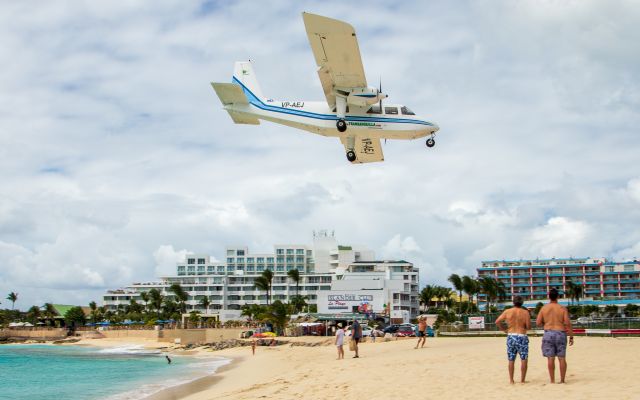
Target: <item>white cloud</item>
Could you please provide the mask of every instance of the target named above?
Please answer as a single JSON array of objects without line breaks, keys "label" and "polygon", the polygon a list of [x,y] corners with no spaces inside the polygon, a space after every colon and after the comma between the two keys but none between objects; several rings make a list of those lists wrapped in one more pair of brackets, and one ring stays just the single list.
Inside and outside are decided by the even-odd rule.
[{"label": "white cloud", "polygon": [[[193,253],[185,249],[176,251],[172,245],[161,245],[153,254],[156,266],[155,269],[155,275],[153,278],[163,276],[174,274],[176,270],[177,263],[184,260],[187,254]],[[150,276],[148,280],[154,280]],[[215,258],[213,258],[214,262]]]},{"label": "white cloud", "polygon": [[587,239],[594,233],[593,228],[583,221],[574,221],[564,217],[554,217],[549,219],[545,225],[533,229],[524,239],[520,249],[521,254],[528,257],[533,257],[537,256],[549,258],[554,257],[565,257],[569,255],[579,254],[584,251],[589,251],[588,246]]},{"label": "white cloud", "polygon": [[[505,1],[488,4],[427,2],[401,8],[374,1],[366,10],[346,2],[277,2],[258,8],[251,1],[221,4],[170,2],[155,4],[128,2],[47,4],[7,2],[0,5],[1,64],[0,87],[0,293],[19,290],[23,306],[46,302],[85,302],[99,300],[104,289],[156,278],[159,273],[170,273],[186,250],[221,257],[226,244],[245,244],[264,252],[274,243],[311,243],[311,231],[323,228],[334,230],[341,243],[364,243],[390,258],[405,258],[420,267],[422,283],[445,283],[449,273],[473,273],[482,259],[577,255],[631,257],[640,239],[640,183],[635,166],[639,149],[640,55],[637,51],[639,7],[633,3]],[[208,83],[229,80],[234,60],[253,59],[264,92],[273,98],[322,100],[301,16],[303,9],[343,19],[355,25],[369,83],[376,85],[380,76],[391,100],[403,103],[441,126],[435,149],[426,149],[422,141],[390,141],[384,145],[385,163],[351,166],[346,161],[339,141],[268,123],[257,126],[233,125]]]}]

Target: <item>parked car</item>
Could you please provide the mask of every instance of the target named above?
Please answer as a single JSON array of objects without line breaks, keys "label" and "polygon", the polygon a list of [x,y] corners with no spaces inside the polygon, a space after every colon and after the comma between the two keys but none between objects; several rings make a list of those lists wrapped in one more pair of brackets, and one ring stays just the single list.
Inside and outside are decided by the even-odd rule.
[{"label": "parked car", "polygon": [[397,331],[395,332],[396,336],[401,337],[411,337],[416,336],[415,329],[412,325],[408,324],[404,325],[400,325]]},{"label": "parked car", "polygon": [[397,332],[401,325],[399,324],[391,324],[393,325],[389,325],[383,329],[383,333],[389,333],[393,334]]}]

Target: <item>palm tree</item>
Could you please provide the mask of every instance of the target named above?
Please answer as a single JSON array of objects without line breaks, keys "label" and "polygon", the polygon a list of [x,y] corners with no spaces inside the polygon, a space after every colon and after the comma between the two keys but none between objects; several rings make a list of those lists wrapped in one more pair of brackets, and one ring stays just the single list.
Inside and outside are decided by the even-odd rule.
[{"label": "palm tree", "polygon": [[43,306],[44,310],[43,314],[45,318],[49,321],[52,326],[54,317],[58,314],[55,308],[52,303],[45,303]]},{"label": "palm tree", "polygon": [[96,321],[96,315],[97,305],[94,300],[89,303],[89,307],[91,310],[91,319],[94,324]]},{"label": "palm tree", "polygon": [[565,288],[564,292],[565,298],[569,299],[570,305],[572,305],[573,304],[574,292],[576,285],[571,281],[566,281],[565,284]]},{"label": "palm tree", "polygon": [[10,292],[6,299],[12,302],[12,310],[14,309],[14,305],[18,298],[18,293],[12,292]]},{"label": "palm tree", "polygon": [[584,290],[582,285],[574,283],[571,281],[567,281],[565,284],[565,296],[570,299],[571,304],[573,304],[573,301],[579,302],[579,299],[583,297]]},{"label": "palm tree", "polygon": [[298,269],[292,269],[287,272],[288,277],[293,281],[295,282],[296,290],[296,296],[299,296],[299,287],[300,277],[300,273]]},{"label": "palm tree", "polygon": [[151,307],[155,310],[156,310],[158,320],[160,317],[160,311],[162,307],[163,303],[164,297],[158,289],[154,288],[153,288],[148,292],[149,294]]},{"label": "palm tree", "polygon": [[200,303],[200,304],[205,310],[205,314],[208,314],[208,309],[211,303],[209,297],[205,295],[201,298]]},{"label": "palm tree", "polygon": [[269,312],[268,312],[270,319],[272,319],[277,331],[281,334],[283,331],[289,318],[288,307],[287,309],[286,305],[279,300],[276,300],[269,308]]},{"label": "palm tree", "polygon": [[479,286],[478,281],[471,277],[466,275],[462,277],[462,283],[463,291],[468,295],[470,303],[471,302],[473,301],[473,296],[478,294],[479,290]]},{"label": "palm tree", "polygon": [[41,315],[39,307],[34,305],[27,312],[28,318],[33,322],[31,323],[36,324]]},{"label": "palm tree", "polygon": [[453,285],[454,289],[458,291],[459,300],[458,303],[459,307],[458,308],[458,314],[462,313],[461,312],[461,303],[462,299],[463,283],[462,279],[459,275],[455,274],[451,274],[448,279],[449,282]]},{"label": "palm tree", "polygon": [[188,300],[188,296],[187,292],[183,289],[181,285],[177,283],[175,283],[170,286],[169,291],[173,292],[177,300],[177,302],[179,306],[182,313],[186,313],[186,301]]},{"label": "palm tree", "polygon": [[269,292],[270,286],[267,280],[264,276],[259,276],[254,280],[254,284],[257,290],[264,290],[266,293],[267,305],[269,305]]},{"label": "palm tree", "polygon": [[434,287],[430,285],[426,285],[422,290],[420,293],[419,298],[420,303],[426,305],[424,306],[428,309],[431,302],[431,301],[435,295]]},{"label": "palm tree", "polygon": [[488,313],[493,300],[503,297],[506,293],[506,288],[503,282],[499,281],[494,278],[486,276],[479,279],[480,284],[481,288],[481,292],[485,294],[487,298],[486,312]]},{"label": "palm tree", "polygon": [[145,312],[149,311],[148,310],[148,304],[150,300],[150,297],[148,292],[141,292],[140,295],[141,299],[144,303],[145,308]]},{"label": "palm tree", "polygon": [[269,269],[266,270],[261,273],[261,276],[264,277],[268,284],[267,298],[267,302],[269,305],[270,301],[272,284],[272,283],[274,275],[273,271]]}]

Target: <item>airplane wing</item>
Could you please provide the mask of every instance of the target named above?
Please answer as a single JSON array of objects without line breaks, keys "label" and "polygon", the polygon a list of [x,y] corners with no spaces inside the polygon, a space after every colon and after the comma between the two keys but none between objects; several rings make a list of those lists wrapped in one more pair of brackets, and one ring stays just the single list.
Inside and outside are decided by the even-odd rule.
[{"label": "airplane wing", "polygon": [[[380,142],[380,139],[367,137],[368,136],[355,136],[355,142],[354,151],[356,154],[356,161],[353,163],[367,163],[384,161],[384,157]],[[345,152],[349,150],[346,137],[341,137],[340,139],[345,149]]]},{"label": "airplane wing", "polygon": [[303,17],[309,41],[318,67],[318,72],[327,101],[332,109],[335,105],[334,88],[354,88],[367,87],[365,75],[355,31],[351,25],[341,21],[313,14],[303,13]]}]

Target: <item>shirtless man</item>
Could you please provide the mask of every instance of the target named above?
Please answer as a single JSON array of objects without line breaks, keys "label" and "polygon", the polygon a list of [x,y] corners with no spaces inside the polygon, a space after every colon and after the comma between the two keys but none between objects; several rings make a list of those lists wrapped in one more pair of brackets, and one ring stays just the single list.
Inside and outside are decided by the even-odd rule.
[{"label": "shirtless man", "polygon": [[418,320],[418,330],[417,334],[418,338],[418,342],[415,347],[416,350],[419,346],[422,341],[422,344],[420,347],[424,347],[424,345],[426,341],[426,336],[427,320],[425,316],[421,316]]},{"label": "shirtless man", "polygon": [[[531,318],[528,310],[522,307],[523,301],[522,296],[516,296],[513,301],[514,307],[506,310],[497,318],[495,322],[497,327],[507,333],[507,345],[508,367],[510,383],[514,385],[514,369],[516,356],[519,352],[521,361],[521,383],[525,383],[525,379],[528,365],[528,355],[529,341],[527,333],[531,326]],[[506,322],[506,326],[502,325]]]},{"label": "shirtless man", "polygon": [[554,288],[549,291],[550,303],[542,307],[538,315],[536,322],[536,326],[544,326],[544,335],[542,341],[542,348],[543,356],[547,357],[550,382],[555,384],[555,357],[558,357],[560,370],[560,383],[565,383],[565,379],[567,366],[566,359],[567,333],[569,336],[569,346],[573,345],[573,333],[568,311],[566,308],[558,304],[558,290]]}]

